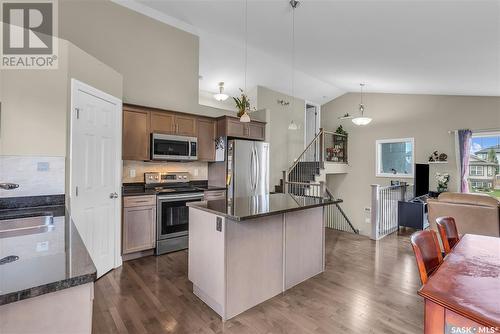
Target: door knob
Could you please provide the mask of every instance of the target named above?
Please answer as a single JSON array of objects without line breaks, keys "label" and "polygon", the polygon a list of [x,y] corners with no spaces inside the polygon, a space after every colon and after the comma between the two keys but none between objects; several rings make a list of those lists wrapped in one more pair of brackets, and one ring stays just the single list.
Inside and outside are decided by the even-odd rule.
[{"label": "door knob", "polygon": [[118,198],[118,195],[115,191],[114,193],[112,193],[108,196],[112,199],[114,199]]}]

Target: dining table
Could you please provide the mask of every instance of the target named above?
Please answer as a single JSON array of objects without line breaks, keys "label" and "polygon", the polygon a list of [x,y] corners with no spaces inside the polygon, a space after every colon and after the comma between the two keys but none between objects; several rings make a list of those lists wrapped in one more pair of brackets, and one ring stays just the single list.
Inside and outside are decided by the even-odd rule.
[{"label": "dining table", "polygon": [[446,255],[440,265],[418,292],[424,299],[425,308],[424,317],[424,334],[457,333],[500,333],[500,238],[488,236],[465,234],[461,238],[457,245]]}]

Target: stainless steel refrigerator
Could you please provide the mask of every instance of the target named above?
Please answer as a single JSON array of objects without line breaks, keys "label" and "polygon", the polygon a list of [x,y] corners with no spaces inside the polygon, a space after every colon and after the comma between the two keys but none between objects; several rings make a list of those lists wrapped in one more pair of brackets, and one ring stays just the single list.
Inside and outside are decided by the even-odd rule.
[{"label": "stainless steel refrigerator", "polygon": [[228,198],[240,197],[269,194],[269,143],[243,140],[228,140],[227,145],[227,170]]}]

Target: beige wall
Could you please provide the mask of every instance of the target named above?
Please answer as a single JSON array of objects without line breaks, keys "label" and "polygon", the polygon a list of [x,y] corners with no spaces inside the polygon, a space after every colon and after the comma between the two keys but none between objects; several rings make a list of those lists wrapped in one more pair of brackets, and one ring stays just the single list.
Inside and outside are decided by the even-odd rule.
[{"label": "beige wall", "polygon": [[66,43],[59,43],[59,67],[55,70],[1,70],[2,89],[0,93],[2,104],[0,139],[0,155],[12,155],[65,156],[66,148],[66,115],[67,93],[68,57],[68,48]]},{"label": "beige wall", "polygon": [[59,4],[59,32],[61,37],[70,41],[123,75],[123,98],[124,102],[198,114],[198,80],[199,44],[198,37],[170,26],[108,1],[83,1],[61,0]]},{"label": "beige wall", "polygon": [[[270,144],[270,190],[274,190],[274,185],[278,185],[282,175],[282,171],[290,167],[292,162],[301,154],[304,148],[304,125],[305,101],[298,98],[292,99],[292,97],[261,86],[257,88],[257,110],[266,109],[266,119],[267,123],[266,130],[266,139]],[[292,119],[299,127],[297,131],[288,130],[289,123]],[[282,99],[286,101],[290,101],[290,106],[282,106],[276,102]]]},{"label": "beige wall", "polygon": [[451,130],[469,128],[473,130],[500,128],[500,97],[433,96],[427,95],[367,94],[365,101],[367,108],[365,114],[373,118],[372,123],[364,127],[355,127],[350,120],[339,121],[338,117],[348,112],[352,114],[356,112],[359,101],[359,94],[348,93],[322,106],[321,115],[321,127],[333,130],[341,123],[349,134],[349,145],[348,149],[350,170],[348,174],[332,175],[327,178],[328,186],[335,195],[345,200],[343,207],[355,225],[364,235],[369,233],[370,225],[364,222],[367,215],[363,208],[370,208],[370,184],[388,185],[391,178],[375,178],[375,140],[380,139],[415,137],[415,162],[427,162],[429,155],[435,150],[446,153],[450,163],[442,165],[430,165],[431,190],[436,188],[435,172],[446,172],[451,173],[450,190],[456,190],[457,172],[455,158],[454,135],[447,132]]}]

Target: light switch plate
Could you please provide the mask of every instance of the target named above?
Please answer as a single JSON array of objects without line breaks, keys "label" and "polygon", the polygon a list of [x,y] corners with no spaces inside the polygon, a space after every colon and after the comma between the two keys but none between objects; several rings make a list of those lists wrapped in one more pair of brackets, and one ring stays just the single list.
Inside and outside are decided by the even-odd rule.
[{"label": "light switch plate", "polygon": [[136,171],[135,169],[131,169],[129,172],[129,176],[133,178],[134,177],[136,177]]}]

